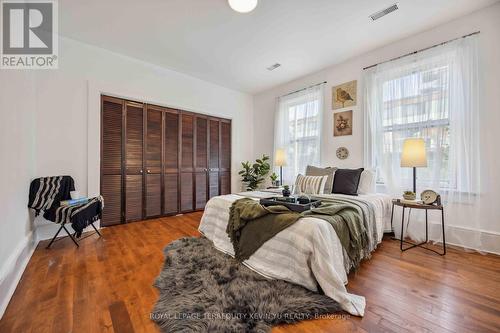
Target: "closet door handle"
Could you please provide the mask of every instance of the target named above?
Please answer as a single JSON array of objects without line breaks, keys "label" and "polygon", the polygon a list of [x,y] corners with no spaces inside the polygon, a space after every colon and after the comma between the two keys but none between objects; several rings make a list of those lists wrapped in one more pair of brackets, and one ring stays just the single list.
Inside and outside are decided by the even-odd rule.
[{"label": "closet door handle", "polygon": [[148,169],[147,172],[149,174],[152,172]]},{"label": "closet door handle", "polygon": [[141,168],[140,173],[141,174],[143,174],[143,170]]}]

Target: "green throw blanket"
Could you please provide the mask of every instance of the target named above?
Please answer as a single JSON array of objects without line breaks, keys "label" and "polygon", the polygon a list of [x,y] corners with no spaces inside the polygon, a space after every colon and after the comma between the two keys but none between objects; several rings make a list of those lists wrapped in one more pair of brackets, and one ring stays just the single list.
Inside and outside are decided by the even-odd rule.
[{"label": "green throw blanket", "polygon": [[229,220],[226,231],[230,238],[235,252],[235,258],[241,262],[247,259],[268,240],[303,217],[313,217],[322,219],[331,224],[335,231],[352,264],[350,266],[357,268],[362,258],[362,254],[368,242],[368,236],[367,231],[362,222],[362,214],[356,206],[346,203],[323,203],[318,207],[300,214],[289,210],[283,205],[264,207],[254,200],[248,198],[244,198],[235,201],[230,208]]},{"label": "green throw blanket", "polygon": [[230,207],[229,220],[226,231],[230,238],[235,252],[235,258],[241,262],[247,259],[268,240],[278,233],[296,222],[302,216],[298,213],[290,211],[287,207],[279,205],[275,206],[265,207],[259,204],[259,202],[249,198],[244,198],[235,201]]}]

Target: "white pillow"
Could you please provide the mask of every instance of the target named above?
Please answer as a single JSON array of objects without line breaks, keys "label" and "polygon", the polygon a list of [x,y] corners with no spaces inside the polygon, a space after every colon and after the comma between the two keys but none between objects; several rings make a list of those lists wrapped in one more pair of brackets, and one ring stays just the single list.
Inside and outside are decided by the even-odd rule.
[{"label": "white pillow", "polygon": [[328,176],[306,176],[299,174],[296,179],[294,194],[323,194],[325,186],[327,182]]},{"label": "white pillow", "polygon": [[376,187],[375,174],[374,170],[369,169],[365,169],[361,174],[357,193],[360,194],[365,194],[376,193]]}]

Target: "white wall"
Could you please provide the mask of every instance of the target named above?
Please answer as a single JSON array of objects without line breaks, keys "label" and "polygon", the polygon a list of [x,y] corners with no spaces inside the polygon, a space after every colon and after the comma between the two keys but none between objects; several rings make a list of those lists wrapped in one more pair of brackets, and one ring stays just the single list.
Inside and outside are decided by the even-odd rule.
[{"label": "white wall", "polygon": [[35,172],[35,146],[34,142],[35,110],[35,95],[34,76],[32,72],[7,71],[0,71],[0,211],[0,317],[6,306],[6,302],[10,297],[34,247],[32,232],[32,225],[27,207],[29,184]]},{"label": "white wall", "polygon": [[[479,36],[481,68],[481,77],[483,84],[481,92],[481,107],[483,127],[481,133],[483,164],[482,172],[484,186],[487,190],[483,198],[481,216],[471,216],[448,220],[449,224],[461,227],[468,225],[466,219],[482,219],[481,225],[485,232],[483,244],[486,248],[500,253],[500,218],[500,190],[500,177],[497,170],[500,163],[500,156],[497,143],[498,128],[500,120],[500,4],[497,4],[435,28],[399,41],[304,77],[261,93],[254,97],[254,114],[256,125],[254,139],[255,155],[264,153],[271,154],[273,150],[273,127],[276,98],[281,95],[309,85],[324,81],[328,81],[325,91],[325,103],[321,152],[321,160],[323,166],[354,167],[363,166],[363,111],[360,105],[363,97],[361,88],[362,68],[386,60],[476,31],[482,31]],[[331,108],[331,87],[352,80],[358,80],[358,106],[342,110],[354,110],[353,136],[333,137],[333,112]],[[346,146],[350,151],[350,157],[343,161],[336,158],[335,151],[340,146]]]},{"label": "white wall", "polygon": [[[0,70],[0,133],[1,137],[0,190],[1,213],[0,226],[0,317],[30,255],[32,238],[45,239],[54,236],[57,226],[38,217],[33,225],[28,214],[27,204],[29,183],[35,177],[66,174],[73,176],[77,189],[83,194],[95,195],[99,193],[100,155],[100,94],[104,93],[232,119],[232,190],[239,189],[237,173],[239,162],[253,157],[253,96],[232,90],[173,71],[162,68],[66,38],[60,38],[59,69],[34,71]],[[37,237],[31,236],[35,228]]]}]

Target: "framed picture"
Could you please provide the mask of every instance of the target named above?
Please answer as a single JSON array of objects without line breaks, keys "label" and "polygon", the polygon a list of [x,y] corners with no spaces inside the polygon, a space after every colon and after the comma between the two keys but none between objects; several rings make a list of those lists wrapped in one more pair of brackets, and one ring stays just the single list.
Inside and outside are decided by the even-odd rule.
[{"label": "framed picture", "polygon": [[353,115],[353,111],[352,110],[348,111],[334,113],[333,135],[335,136],[339,136],[352,135]]},{"label": "framed picture", "polygon": [[355,80],[350,82],[344,83],[340,85],[332,87],[332,106],[333,110],[349,107],[355,106],[357,103],[357,81]]}]

